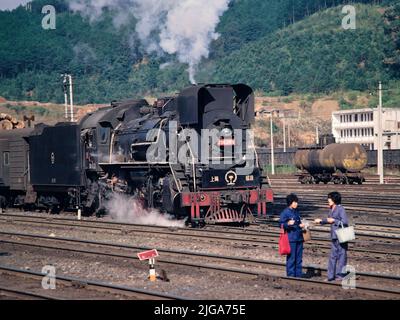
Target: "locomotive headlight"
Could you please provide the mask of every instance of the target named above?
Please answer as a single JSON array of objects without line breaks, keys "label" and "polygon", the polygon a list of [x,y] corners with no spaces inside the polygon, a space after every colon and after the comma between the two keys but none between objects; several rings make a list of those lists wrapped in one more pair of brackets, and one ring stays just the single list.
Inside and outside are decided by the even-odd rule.
[{"label": "locomotive headlight", "polygon": [[231,129],[229,128],[224,128],[221,132],[221,137],[231,137],[233,133]]}]

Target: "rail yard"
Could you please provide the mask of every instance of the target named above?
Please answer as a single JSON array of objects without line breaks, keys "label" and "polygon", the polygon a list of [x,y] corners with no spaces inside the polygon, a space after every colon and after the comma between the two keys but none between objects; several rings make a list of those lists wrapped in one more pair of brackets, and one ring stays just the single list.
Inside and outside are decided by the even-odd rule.
[{"label": "rail yard", "polygon": [[[400,299],[400,177],[391,176],[380,185],[377,177],[364,173],[369,161],[368,154],[361,144],[337,144],[329,135],[321,137],[319,144],[297,149],[294,162],[299,172],[291,175],[271,175],[248,135],[255,120],[254,94],[250,86],[239,85],[199,85],[186,88],[173,98],[160,98],[152,106],[145,100],[125,100],[88,114],[81,121],[52,126],[41,124],[31,128],[0,132],[0,154],[4,155],[0,167],[0,275],[0,299],[29,299],[194,300],[268,300],[299,299],[303,300]],[[355,231],[355,237],[341,242],[346,251],[345,267],[332,279],[332,265],[325,260],[339,257],[332,250],[334,228],[339,221],[343,230]],[[287,242],[291,249],[301,245],[301,253],[282,252],[282,239],[286,233],[300,237]],[[298,268],[294,277],[289,267],[289,257],[295,257]],[[332,216],[336,207],[343,211],[343,216]],[[197,143],[205,137],[213,141]]]},{"label": "rail yard", "polygon": [[101,0],[2,0],[0,4],[0,300],[2,314],[16,318],[25,311],[31,319],[38,307],[38,317],[96,318],[105,316],[152,320],[201,319],[263,319],[272,316],[293,318],[331,315],[337,318],[351,317],[350,313],[383,316],[390,306],[397,307],[400,296],[400,0],[245,0]]},{"label": "rail yard", "polygon": [[[215,299],[235,300],[239,296],[243,299],[400,299],[400,242],[399,197],[400,185],[397,178],[392,178],[391,183],[382,186],[375,184],[374,177],[367,177],[367,183],[361,186],[357,185],[338,186],[328,185],[300,185],[295,176],[286,176],[271,177],[271,182],[275,195],[275,201],[267,216],[257,218],[245,225],[207,225],[202,228],[146,225],[117,221],[108,216],[100,217],[85,217],[78,221],[74,212],[66,212],[54,215],[44,212],[26,212],[15,210],[8,210],[0,215],[0,271],[2,279],[0,294],[3,299],[119,299],[154,299],[158,300]],[[303,279],[286,277],[284,259],[278,254],[279,214],[285,206],[283,200],[287,193],[294,192],[298,193],[302,217],[308,221],[325,214],[328,210],[325,203],[327,191],[340,189],[352,225],[356,228],[356,240],[349,245],[349,264],[355,269],[356,289],[344,288],[341,282],[326,282],[326,258],[330,249],[329,229],[324,226],[311,226],[312,240],[304,244]],[[157,248],[160,256],[156,259],[157,282],[148,281],[148,264],[139,261],[136,253]],[[38,285],[43,279],[42,268],[49,265],[54,266],[57,273],[57,290],[45,290]]]}]

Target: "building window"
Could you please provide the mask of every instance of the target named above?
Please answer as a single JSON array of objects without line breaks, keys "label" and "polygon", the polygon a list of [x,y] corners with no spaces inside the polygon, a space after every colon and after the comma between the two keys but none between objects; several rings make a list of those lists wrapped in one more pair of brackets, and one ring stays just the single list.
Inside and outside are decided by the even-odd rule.
[{"label": "building window", "polygon": [[9,152],[4,152],[3,155],[3,160],[4,166],[9,166],[10,162],[9,164]]},{"label": "building window", "polygon": [[374,116],[372,112],[371,115],[371,121],[374,121]]},{"label": "building window", "polygon": [[398,129],[400,129],[400,122],[398,122]]},{"label": "building window", "polygon": [[355,114],[354,118],[355,116],[355,122],[358,122],[358,114]]}]

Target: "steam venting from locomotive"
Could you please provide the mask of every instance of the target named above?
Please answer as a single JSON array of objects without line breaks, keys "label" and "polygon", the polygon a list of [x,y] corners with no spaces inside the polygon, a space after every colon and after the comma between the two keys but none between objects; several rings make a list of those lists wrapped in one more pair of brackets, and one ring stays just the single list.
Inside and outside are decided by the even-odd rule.
[{"label": "steam venting from locomotive", "polygon": [[226,11],[231,0],[134,0],[73,0],[69,3],[71,9],[89,17],[91,21],[101,18],[103,9],[107,7],[117,12],[113,24],[118,27],[125,24],[129,18],[129,12],[137,19],[136,32],[139,39],[144,46],[147,53],[155,52],[161,54],[165,53],[176,56],[179,62],[188,64],[189,77],[192,84],[196,83],[195,76],[197,67],[203,58],[208,58],[210,42],[219,38],[219,34],[215,31],[222,15]]},{"label": "steam venting from locomotive", "polygon": [[186,225],[184,220],[175,220],[174,217],[165,214],[161,214],[157,209],[144,209],[140,202],[138,200],[134,199],[128,195],[115,193],[106,203],[105,206],[106,210],[114,221],[122,223],[131,223],[143,225],[149,225],[167,227],[175,227],[182,228]]}]

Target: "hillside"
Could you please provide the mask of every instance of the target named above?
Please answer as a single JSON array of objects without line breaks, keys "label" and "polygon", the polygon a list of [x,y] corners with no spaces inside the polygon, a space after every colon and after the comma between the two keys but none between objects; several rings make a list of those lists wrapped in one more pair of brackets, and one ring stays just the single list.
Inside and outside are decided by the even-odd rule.
[{"label": "hillside", "polygon": [[[221,36],[211,44],[210,58],[201,65],[197,78],[201,82],[245,82],[266,94],[287,95],[293,92],[308,93],[332,92],[338,90],[368,90],[375,85],[378,79],[387,82],[399,79],[398,67],[400,63],[399,52],[395,50],[399,43],[398,19],[400,6],[389,16],[385,16],[383,7],[397,1],[382,1],[380,6],[358,5],[358,28],[354,31],[345,31],[340,28],[342,15],[339,7],[329,8],[349,1],[325,0],[272,1],[256,0],[232,0],[217,29]],[[30,100],[63,103],[60,73],[71,72],[75,79],[75,99],[78,104],[97,103],[107,103],[111,100],[175,92],[188,84],[187,66],[177,63],[174,57],[145,54],[134,33],[135,19],[117,29],[113,24],[116,13],[111,10],[105,10],[102,19],[91,22],[77,14],[70,11],[65,0],[34,0],[31,13],[21,7],[11,12],[0,12],[0,95],[10,100]],[[57,10],[57,30],[46,31],[41,28],[41,7],[46,4],[54,4]],[[351,1],[376,4],[381,1]]]},{"label": "hillside", "polygon": [[357,5],[357,30],[344,30],[341,26],[341,7],[332,8],[313,15],[302,21],[252,43],[224,58],[216,62],[216,68],[215,77],[217,81],[223,81],[232,82],[245,81],[253,87],[258,88],[266,92],[276,92],[281,95],[286,95],[295,92],[331,92],[337,90],[372,90],[376,87],[379,80],[387,83],[395,77],[391,69],[392,65],[386,62],[388,52],[396,52],[395,43],[386,29],[384,13],[381,7],[365,5]]}]

